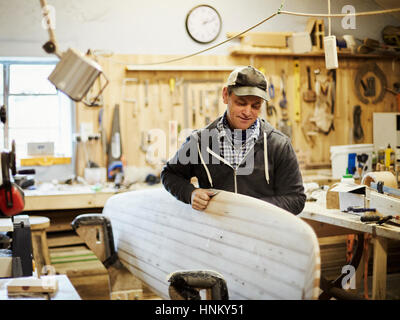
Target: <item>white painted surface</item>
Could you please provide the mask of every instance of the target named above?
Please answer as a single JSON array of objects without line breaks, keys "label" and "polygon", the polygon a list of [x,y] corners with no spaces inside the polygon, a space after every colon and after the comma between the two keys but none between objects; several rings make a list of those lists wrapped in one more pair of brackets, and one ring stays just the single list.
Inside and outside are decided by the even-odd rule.
[{"label": "white painted surface", "polygon": [[121,259],[128,269],[163,298],[169,299],[167,277],[170,273],[180,270],[212,270],[222,274],[227,283],[230,299],[309,299],[318,297],[320,268],[319,245],[315,234],[309,226],[299,218],[286,211],[261,200],[238,194],[222,191],[212,199],[205,212],[195,211],[191,206],[178,201],[161,187],[160,189],[142,190],[116,195],[110,198],[105,205],[103,213],[111,219],[115,244]]},{"label": "white painted surface", "polygon": [[[47,0],[48,5],[55,7],[55,33],[62,52],[71,46],[85,52],[89,49],[101,49],[126,54],[186,54],[206,48],[208,46],[196,43],[188,35],[185,28],[186,13],[200,2],[195,0],[171,0],[167,1],[153,0],[144,1],[138,0]],[[48,39],[47,31],[42,28],[42,16],[39,0],[0,0],[0,56],[47,56],[41,47]],[[225,40],[227,32],[242,31],[266,18],[279,9],[281,0],[251,0],[245,1],[209,0],[204,3],[214,6],[219,12],[222,18],[222,32],[212,44]],[[361,39],[366,37],[381,39],[381,30],[387,24],[398,25],[398,21],[391,14],[370,17],[359,17],[356,21],[356,30],[346,30],[342,28],[341,18],[332,19],[332,33],[338,37],[344,34],[349,34]],[[304,31],[308,17],[279,15],[255,29],[254,31]],[[313,13],[327,13],[327,1],[303,0],[291,0],[284,3],[283,10]],[[372,0],[355,0],[349,3],[355,7],[356,12],[378,10],[383,9]],[[342,7],[349,4],[348,0],[331,1],[331,13],[341,13]],[[208,54],[227,54],[230,43],[209,52]],[[326,31],[329,21],[325,19]]]}]

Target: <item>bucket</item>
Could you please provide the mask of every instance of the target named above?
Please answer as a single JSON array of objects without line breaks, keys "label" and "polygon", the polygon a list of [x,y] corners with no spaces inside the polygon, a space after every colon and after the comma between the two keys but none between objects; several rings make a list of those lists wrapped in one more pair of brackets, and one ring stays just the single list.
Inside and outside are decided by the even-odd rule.
[{"label": "bucket", "polygon": [[[331,154],[332,174],[333,179],[340,179],[345,173],[346,175],[346,171],[348,164],[348,154],[353,153],[359,155],[364,153],[368,155],[368,159],[366,164],[367,168],[366,168],[363,173],[371,171],[372,167],[372,154],[374,149],[372,144],[355,144],[351,145],[345,145],[331,146],[330,149]],[[358,163],[356,159],[356,168],[358,167]]]}]

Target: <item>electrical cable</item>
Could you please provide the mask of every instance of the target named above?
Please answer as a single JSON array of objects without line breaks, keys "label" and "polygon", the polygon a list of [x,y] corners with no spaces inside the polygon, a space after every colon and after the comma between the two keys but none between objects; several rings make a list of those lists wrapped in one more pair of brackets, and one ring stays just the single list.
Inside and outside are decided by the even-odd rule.
[{"label": "electrical cable", "polygon": [[[328,19],[328,35],[331,36],[331,18],[330,16]],[[328,11],[329,17],[331,14],[331,4],[330,0],[328,0]]]},{"label": "electrical cable", "polygon": [[[316,13],[318,14],[296,12],[286,11],[282,10],[284,4],[283,0],[278,10],[273,14],[254,25],[241,32],[236,35],[225,40],[205,49],[195,52],[191,54],[176,58],[168,60],[163,61],[146,63],[138,64],[131,64],[139,66],[165,64],[178,61],[184,60],[211,50],[224,44],[241,36],[250,31],[274,17],[279,14],[286,15],[290,15],[308,17],[312,17],[329,18],[330,23],[330,18],[366,16],[373,15],[384,14],[396,12],[400,12],[400,8],[396,8],[390,9],[373,11],[336,14],[330,14],[330,1],[329,4],[329,14],[324,14]],[[126,65],[126,62],[118,61],[111,58],[106,58],[111,61],[118,64],[122,64]],[[329,27],[329,35],[331,31]],[[96,50],[93,51],[95,54]]]}]

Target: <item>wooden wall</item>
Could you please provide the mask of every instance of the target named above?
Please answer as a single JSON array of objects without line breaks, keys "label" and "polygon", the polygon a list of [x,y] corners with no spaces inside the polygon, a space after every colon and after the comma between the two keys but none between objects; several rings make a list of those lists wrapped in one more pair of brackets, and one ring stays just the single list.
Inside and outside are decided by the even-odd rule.
[{"label": "wooden wall", "polygon": [[[104,122],[108,140],[110,136],[113,110],[117,103],[120,107],[122,146],[126,166],[151,166],[145,159],[145,153],[140,148],[143,134],[154,128],[162,129],[166,134],[167,141],[171,138],[168,133],[171,119],[177,121],[178,130],[184,129],[188,123],[189,128],[199,128],[205,126],[206,116],[211,121],[225,111],[221,96],[221,89],[231,71],[160,71],[155,64],[152,71],[126,71],[126,65],[142,64],[168,60],[176,57],[137,55],[112,55],[111,57],[97,56],[97,61],[103,66],[104,71],[110,82],[104,93]],[[291,55],[274,56],[270,55],[257,56],[245,55],[217,56],[202,55],[185,60],[164,65],[185,66],[234,66],[251,64],[266,71],[267,78],[271,77],[275,88],[275,98],[271,101],[277,109],[277,117],[271,117],[269,122],[274,123],[282,117],[282,109],[278,106],[281,99],[281,73],[283,69],[287,77],[286,85],[289,120],[292,126],[292,142],[300,157],[309,166],[325,166],[330,164],[330,146],[357,143],[372,143],[372,112],[396,112],[397,108],[395,96],[386,92],[383,101],[377,104],[361,104],[354,91],[354,80],[357,69],[365,63],[376,62],[386,75],[388,84],[391,88],[394,82],[400,81],[399,61],[385,58],[361,58],[347,57],[339,58],[339,69],[337,69],[336,96],[334,115],[334,129],[328,134],[319,132],[312,136],[308,136],[303,133],[310,129],[307,119],[314,113],[315,104],[304,102],[302,98],[300,103],[301,113],[300,121],[296,121],[294,117],[295,84],[294,77],[294,61],[299,58],[300,70],[300,96],[308,88],[306,67],[310,66],[312,72],[319,67],[321,74],[326,74],[324,56],[301,56],[295,57]],[[100,107],[87,107],[79,103],[76,110],[78,131],[81,122],[92,122],[95,133],[99,130],[98,118]],[[364,139],[360,141],[352,141],[353,115],[354,105],[360,105],[362,110],[362,125],[364,132]],[[92,142],[91,149],[92,159],[102,166],[106,166],[106,158],[100,142]],[[77,173],[83,175],[84,161],[82,147],[78,147]],[[169,82],[171,78],[175,79],[177,85],[171,94]],[[124,78],[133,78],[138,80],[127,82],[124,91],[122,86]],[[200,114],[200,96],[203,92],[203,114]],[[193,119],[193,100],[196,111],[196,123],[192,123]],[[312,85],[315,90],[314,74],[312,74]],[[208,97],[208,106],[205,97],[206,90]],[[136,99],[136,103],[124,100]],[[159,169],[162,165],[151,165]],[[218,103],[215,104],[218,90]],[[266,116],[265,109],[261,115]],[[376,89],[380,91],[379,84]]]}]

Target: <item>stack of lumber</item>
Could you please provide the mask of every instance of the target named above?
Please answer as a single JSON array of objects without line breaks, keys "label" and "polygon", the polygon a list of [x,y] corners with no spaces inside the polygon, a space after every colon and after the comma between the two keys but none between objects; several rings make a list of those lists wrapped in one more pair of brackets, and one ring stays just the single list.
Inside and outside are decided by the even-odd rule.
[{"label": "stack of lumber", "polygon": [[50,253],[51,263],[55,269],[57,274],[66,274],[74,287],[83,300],[110,300],[110,288],[108,271],[104,266],[97,258],[94,253],[85,246],[73,246],[71,247],[51,248]]}]

